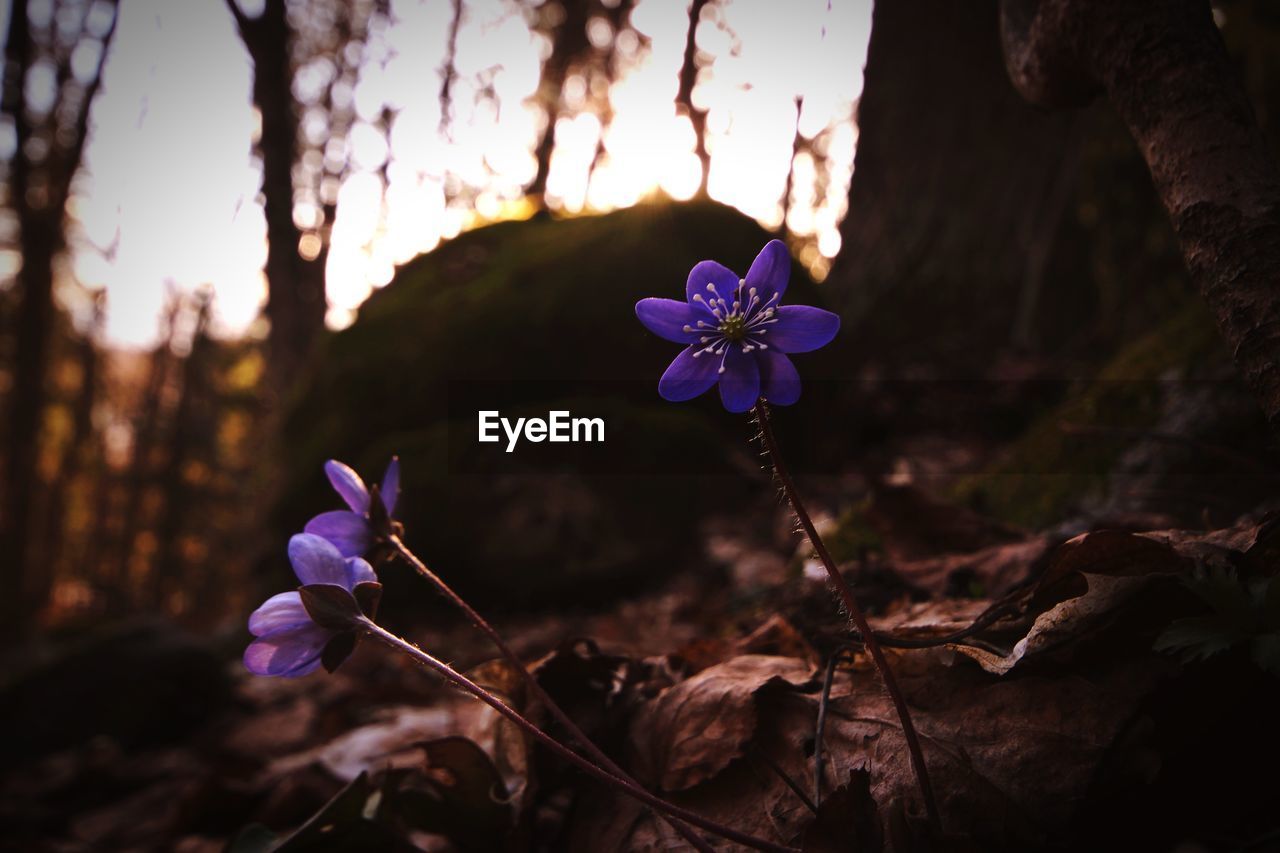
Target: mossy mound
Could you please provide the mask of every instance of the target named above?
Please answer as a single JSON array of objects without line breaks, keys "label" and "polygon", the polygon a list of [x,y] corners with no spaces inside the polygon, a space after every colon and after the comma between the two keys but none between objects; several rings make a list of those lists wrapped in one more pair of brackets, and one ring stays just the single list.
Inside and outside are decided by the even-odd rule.
[{"label": "mossy mound", "polygon": [[1162,382],[1191,379],[1207,364],[1224,361],[1223,345],[1205,306],[1194,300],[1165,323],[1121,350],[1097,375],[1077,388],[1058,405],[1041,417],[988,470],[960,479],[951,496],[1003,520],[1030,528],[1042,528],[1059,522],[1107,490],[1109,478],[1119,457],[1143,431],[1151,428],[1160,417],[1163,399]]},{"label": "mossy mound", "polygon": [[[321,464],[331,456],[347,461],[368,477],[378,475],[390,453],[402,455],[405,492],[401,505],[408,540],[438,571],[492,602],[522,603],[571,591],[578,598],[614,593],[677,567],[691,552],[696,524],[710,509],[732,507],[758,485],[741,473],[752,469],[746,419],[725,413],[714,393],[678,406],[659,399],[656,381],[679,348],[646,332],[634,317],[633,303],[646,296],[681,298],[688,271],[696,261],[712,257],[743,273],[769,236],[757,224],[727,207],[709,204],[644,205],[598,217],[501,223],[470,232],[401,268],[394,281],[367,302],[354,325],[326,340],[311,379],[291,410],[285,426],[288,480],[280,524],[288,531],[336,501],[322,479]],[[518,445],[513,453],[476,441],[479,409],[499,410],[507,418],[559,410],[606,420],[603,445]],[[807,276],[795,266],[788,301],[822,303]],[[834,375],[836,355],[803,356],[806,378]],[[790,410],[780,417],[779,428],[798,436],[801,425]],[[811,421],[827,420],[830,407],[810,405]]]}]

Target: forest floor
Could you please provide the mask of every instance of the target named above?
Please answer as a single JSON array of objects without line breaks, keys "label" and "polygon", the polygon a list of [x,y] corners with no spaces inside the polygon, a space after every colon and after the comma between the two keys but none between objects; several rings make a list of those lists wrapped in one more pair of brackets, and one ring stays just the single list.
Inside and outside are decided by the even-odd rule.
[{"label": "forest floor", "polygon": [[[649,592],[612,606],[501,619],[501,630],[569,714],[632,775],[664,797],[736,829],[804,850],[1280,850],[1275,760],[1280,754],[1276,673],[1280,668],[1280,518],[1263,505],[1225,525],[1171,526],[1157,513],[1094,513],[1033,533],[946,500],[938,481],[901,473],[872,483],[852,474],[818,490],[819,526],[842,556],[842,568],[877,629],[918,648],[889,648],[889,660],[910,705],[939,802],[944,834],[931,833],[894,709],[861,645],[849,647],[846,623],[786,508],[765,494],[753,512],[703,521],[704,558]],[[565,766],[489,709],[380,648],[365,643],[336,673],[289,680],[250,677],[236,659],[241,633],[197,641],[152,622],[118,628],[34,668],[37,675],[8,692],[3,712],[10,754],[0,784],[1,848],[26,851],[153,850],[681,850],[682,839],[645,809]],[[556,731],[476,631],[454,622],[410,636]],[[944,472],[957,447],[916,442],[914,472]]]}]

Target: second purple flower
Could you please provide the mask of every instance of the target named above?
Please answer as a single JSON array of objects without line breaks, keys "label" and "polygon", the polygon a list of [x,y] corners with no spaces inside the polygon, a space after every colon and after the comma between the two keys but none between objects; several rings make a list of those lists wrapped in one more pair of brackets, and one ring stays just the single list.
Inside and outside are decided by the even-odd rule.
[{"label": "second purple flower", "polygon": [[393,457],[386,470],[381,485],[371,490],[354,470],[340,461],[330,459],[324,466],[325,473],[334,489],[343,499],[350,509],[325,512],[313,517],[305,526],[304,531],[321,537],[334,545],[345,558],[365,555],[382,540],[397,532],[394,514],[400,491],[400,467],[398,457]]}]

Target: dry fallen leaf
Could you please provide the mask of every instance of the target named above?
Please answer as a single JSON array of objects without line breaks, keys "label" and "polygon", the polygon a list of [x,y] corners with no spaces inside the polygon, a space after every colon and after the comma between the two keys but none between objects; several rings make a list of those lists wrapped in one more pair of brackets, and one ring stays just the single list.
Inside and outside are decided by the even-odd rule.
[{"label": "dry fallen leaf", "polygon": [[674,686],[640,708],[631,727],[637,777],[666,791],[683,791],[717,774],[739,755],[756,730],[755,692],[774,679],[794,686],[809,682],[814,669],[802,659],[747,654],[710,668]]}]

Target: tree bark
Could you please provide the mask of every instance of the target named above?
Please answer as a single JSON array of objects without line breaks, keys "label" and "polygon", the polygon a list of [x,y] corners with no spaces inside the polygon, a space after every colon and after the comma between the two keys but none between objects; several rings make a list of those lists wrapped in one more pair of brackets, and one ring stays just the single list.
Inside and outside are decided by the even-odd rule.
[{"label": "tree bark", "polygon": [[1280,175],[1205,0],[1167,0],[1158,4],[1137,0],[1002,0],[1001,34],[1009,76],[1023,97],[1042,106],[1074,106],[1104,93],[1127,125],[1142,154],[1177,235],[1186,266],[1210,308],[1244,378],[1258,398],[1274,431],[1280,432]]},{"label": "tree bark", "polygon": [[858,109],[859,137],[847,215],[841,227],[842,248],[827,282],[844,315],[850,358],[931,363],[953,373],[986,367],[994,351],[1011,343],[1034,247],[1058,218],[1050,209],[1067,149],[1070,117],[1048,114],[1025,103],[1010,84],[1001,61],[996,0],[887,0],[875,4],[862,94]]}]

